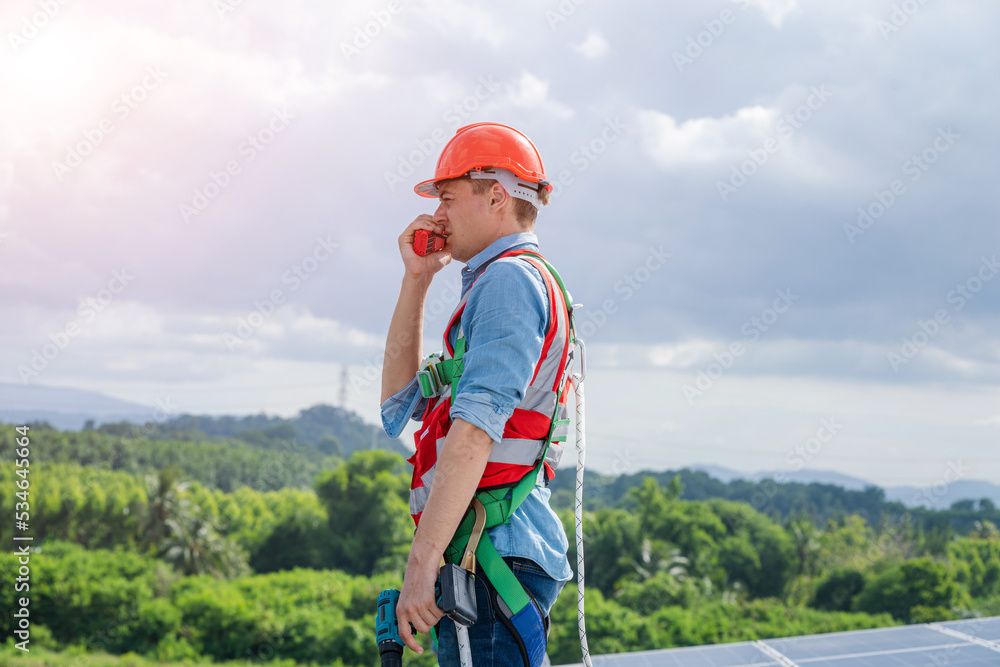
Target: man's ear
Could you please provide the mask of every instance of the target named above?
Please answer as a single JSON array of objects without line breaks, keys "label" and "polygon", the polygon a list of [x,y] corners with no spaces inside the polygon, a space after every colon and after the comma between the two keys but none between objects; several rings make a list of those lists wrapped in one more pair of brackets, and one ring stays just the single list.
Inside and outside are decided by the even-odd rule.
[{"label": "man's ear", "polygon": [[511,197],[503,187],[503,186],[498,183],[494,183],[489,192],[489,208],[492,210],[498,210],[508,203]]}]

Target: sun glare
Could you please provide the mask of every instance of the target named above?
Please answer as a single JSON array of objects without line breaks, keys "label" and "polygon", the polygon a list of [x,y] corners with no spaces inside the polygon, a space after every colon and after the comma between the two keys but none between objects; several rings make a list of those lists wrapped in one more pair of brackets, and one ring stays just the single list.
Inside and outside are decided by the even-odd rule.
[{"label": "sun glare", "polygon": [[97,74],[94,70],[94,60],[93,46],[70,31],[60,30],[55,26],[49,26],[32,40],[19,49],[12,59],[11,77],[9,81],[17,98],[21,103],[33,106],[37,104],[54,104],[64,107],[80,100],[80,96],[93,89]]}]

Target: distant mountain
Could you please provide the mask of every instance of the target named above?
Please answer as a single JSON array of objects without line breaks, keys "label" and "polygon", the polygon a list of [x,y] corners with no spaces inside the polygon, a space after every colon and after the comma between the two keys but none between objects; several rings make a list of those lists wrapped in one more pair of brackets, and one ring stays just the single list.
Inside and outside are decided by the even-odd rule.
[{"label": "distant mountain", "polygon": [[[261,414],[240,416],[214,416],[183,414],[164,420],[165,415],[157,408],[121,400],[97,392],[62,387],[0,383],[0,422],[14,424],[45,421],[60,430],[80,430],[92,419],[96,428],[112,435],[181,440],[200,440],[206,438],[236,438],[264,448],[275,449],[283,447],[283,443],[299,441],[317,457],[334,454],[346,456],[360,449],[383,449],[407,456],[411,454],[401,440],[388,438],[381,427],[367,423],[357,413],[323,404],[304,409],[295,417],[288,419]],[[136,428],[155,421],[155,429]]]},{"label": "distant mountain", "polygon": [[126,420],[140,423],[153,419],[154,408],[114,398],[98,392],[62,387],[8,383],[0,383],[0,422],[22,424],[30,422],[45,421],[62,430],[80,430],[88,420],[94,420],[96,424]]},{"label": "distant mountain", "polygon": [[[955,502],[961,500],[988,498],[1000,507],[1000,485],[986,481],[972,480],[959,480],[940,487],[926,487],[906,486],[884,487],[886,501],[899,502],[911,508],[923,506],[932,509],[948,509]],[[756,482],[766,478],[779,479],[786,482],[830,484],[854,491],[862,491],[868,486],[876,486],[862,479],[834,471],[805,469],[793,472],[773,471],[764,471],[752,473],[741,472],[725,467],[707,464],[702,464],[689,467],[689,469],[703,472],[727,484],[738,479]]]},{"label": "distant mountain", "polygon": [[979,500],[987,497],[1000,507],[1000,485],[984,481],[966,480],[958,480],[944,486],[922,488],[907,486],[886,488],[886,499],[890,501],[899,501],[910,507],[923,506],[933,509],[948,509],[955,502],[961,500]]},{"label": "distant mountain", "polygon": [[756,482],[768,478],[788,482],[794,482],[804,484],[816,483],[837,485],[849,490],[862,491],[867,486],[872,486],[871,483],[856,477],[833,471],[804,469],[796,471],[763,471],[752,473],[746,473],[715,465],[702,464],[689,467],[689,469],[703,472],[719,480],[727,483],[739,479]]},{"label": "distant mountain", "polygon": [[237,417],[229,416],[179,415],[156,425],[156,437],[172,439],[199,439],[202,435],[225,438],[235,438],[267,448],[277,448],[288,442],[298,442],[316,450],[321,455],[333,454],[347,456],[358,450],[379,449],[396,452],[406,457],[411,454],[400,439],[390,439],[381,427],[366,423],[357,413],[322,403],[300,411],[298,415],[292,418],[272,417],[262,414]]},{"label": "distant mountain", "polygon": [[695,471],[703,472],[713,478],[726,483],[740,479],[750,479],[752,474],[738,471],[721,466],[706,464],[699,464],[688,467],[688,469]]}]

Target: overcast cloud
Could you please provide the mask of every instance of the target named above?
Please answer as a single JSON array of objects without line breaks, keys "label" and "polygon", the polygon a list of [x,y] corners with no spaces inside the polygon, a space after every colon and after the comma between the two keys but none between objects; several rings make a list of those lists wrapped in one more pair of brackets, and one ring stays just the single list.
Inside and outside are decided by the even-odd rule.
[{"label": "overcast cloud", "polygon": [[[746,470],[777,469],[832,416],[844,425],[807,463],[889,484],[932,484],[959,458],[978,477],[1000,482],[1000,232],[997,224],[999,7],[989,3],[781,0],[697,3],[513,2],[497,5],[454,2],[264,3],[257,0],[190,0],[163,5],[110,0],[76,2],[11,0],[0,14],[0,274],[4,323],[0,330],[0,381],[89,388],[151,405],[168,396],[186,412],[291,414],[318,401],[336,402],[344,364],[349,367],[349,407],[377,420],[379,358],[402,272],[394,239],[408,222],[434,205],[412,193],[458,126],[487,119],[519,127],[537,143],[557,192],[537,225],[543,250],[561,271],[582,311],[590,358],[591,463],[604,471],[715,462]],[[441,272],[433,290],[426,331],[436,339],[457,298],[458,263]]]}]

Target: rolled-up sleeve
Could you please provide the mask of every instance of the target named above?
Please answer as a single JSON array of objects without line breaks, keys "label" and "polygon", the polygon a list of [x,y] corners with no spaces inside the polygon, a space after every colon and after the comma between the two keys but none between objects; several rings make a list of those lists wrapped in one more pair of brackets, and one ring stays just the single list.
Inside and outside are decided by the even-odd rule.
[{"label": "rolled-up sleeve", "polygon": [[422,396],[416,377],[410,383],[399,392],[387,399],[381,406],[381,415],[384,429],[389,437],[394,438],[399,436],[409,419],[416,419],[422,414],[426,407],[427,399]]},{"label": "rolled-up sleeve", "polygon": [[464,370],[458,385],[456,398],[450,410],[451,419],[460,418],[482,429],[497,443],[501,440],[505,424],[521,401],[530,382],[544,342],[548,310],[545,286],[536,269],[522,260],[504,258],[493,263],[472,286],[462,318],[462,325],[467,344],[467,351],[464,356]]}]

